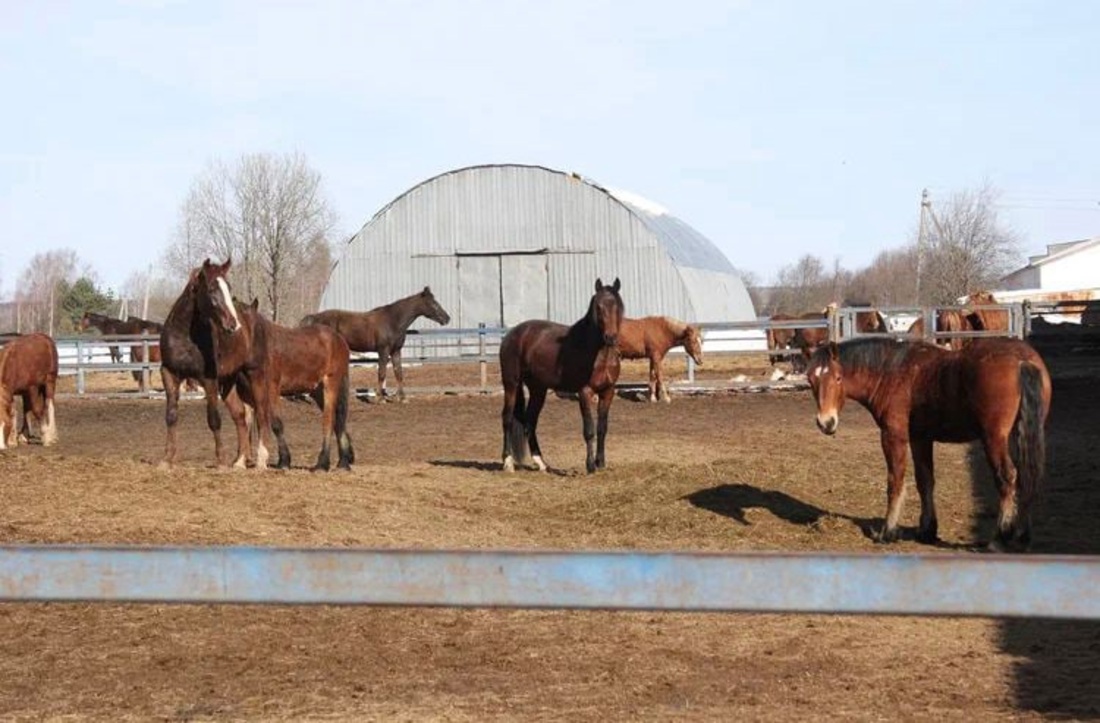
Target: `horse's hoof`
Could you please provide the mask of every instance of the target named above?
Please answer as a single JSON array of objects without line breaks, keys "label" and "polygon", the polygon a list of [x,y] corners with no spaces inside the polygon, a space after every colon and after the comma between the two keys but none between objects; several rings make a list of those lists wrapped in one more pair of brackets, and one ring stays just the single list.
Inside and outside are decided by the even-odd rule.
[{"label": "horse's hoof", "polygon": [[916,536],[916,539],[919,543],[933,545],[937,544],[941,541],[938,536],[938,525],[933,523],[926,528],[919,529]]},{"label": "horse's hoof", "polygon": [[503,459],[502,467],[503,471],[507,473],[511,473],[515,471],[515,464],[514,459],[511,455]]},{"label": "horse's hoof", "polygon": [[586,462],[586,471],[588,474],[592,474],[596,472],[597,468],[596,464],[593,462]]},{"label": "horse's hoof", "polygon": [[539,455],[533,456],[533,461],[538,472],[543,472],[548,471],[548,467]]},{"label": "horse's hoof", "polygon": [[899,536],[899,531],[897,527],[891,528],[882,527],[874,536],[874,542],[882,544],[888,544],[896,542]]}]

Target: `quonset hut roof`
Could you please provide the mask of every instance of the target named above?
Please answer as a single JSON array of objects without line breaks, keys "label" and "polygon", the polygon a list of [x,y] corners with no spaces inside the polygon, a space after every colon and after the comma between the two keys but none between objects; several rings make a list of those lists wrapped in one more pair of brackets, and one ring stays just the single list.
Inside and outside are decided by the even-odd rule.
[{"label": "quonset hut roof", "polygon": [[[492,164],[451,170],[414,185],[377,212],[348,242],[331,275],[322,300],[322,308],[368,309],[404,296],[428,284],[462,326],[478,322],[512,324],[523,318],[547,318],[563,322],[572,322],[589,298],[594,277],[623,279],[630,316],[665,314],[691,321],[746,321],[756,318],[752,303],[735,267],[711,241],[661,205],[630,192],[605,186],[585,177],[536,165]],[[498,288],[498,299],[487,298],[491,288]]]}]

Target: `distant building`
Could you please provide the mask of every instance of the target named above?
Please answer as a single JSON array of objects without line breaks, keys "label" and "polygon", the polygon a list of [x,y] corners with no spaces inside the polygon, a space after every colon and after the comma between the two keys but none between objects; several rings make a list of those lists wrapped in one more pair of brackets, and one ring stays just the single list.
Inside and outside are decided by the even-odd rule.
[{"label": "distant building", "polygon": [[1014,271],[1002,278],[998,288],[1006,291],[1033,290],[1049,292],[1070,291],[1100,288],[1100,236],[1089,239],[1048,245],[1046,253],[1030,257],[1027,265]]}]

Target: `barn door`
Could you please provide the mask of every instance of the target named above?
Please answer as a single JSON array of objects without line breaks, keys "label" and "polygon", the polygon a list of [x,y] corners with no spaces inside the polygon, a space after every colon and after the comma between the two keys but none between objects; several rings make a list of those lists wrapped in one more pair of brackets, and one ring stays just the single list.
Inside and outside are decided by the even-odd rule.
[{"label": "barn door", "polygon": [[529,319],[549,319],[548,275],[547,256],[543,254],[516,254],[500,256],[500,280],[503,324],[510,327]]},{"label": "barn door", "polygon": [[497,327],[502,324],[500,274],[501,260],[499,256],[459,256],[458,261],[458,268],[460,316],[461,328],[473,328],[483,323],[490,327]]}]

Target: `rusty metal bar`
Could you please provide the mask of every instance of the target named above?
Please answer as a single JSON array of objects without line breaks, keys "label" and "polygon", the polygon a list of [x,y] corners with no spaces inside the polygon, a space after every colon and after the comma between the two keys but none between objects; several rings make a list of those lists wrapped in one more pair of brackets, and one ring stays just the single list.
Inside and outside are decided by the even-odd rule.
[{"label": "rusty metal bar", "polygon": [[607,609],[981,616],[1100,619],[1100,558],[956,554],[919,555],[746,553],[742,554],[516,551],[446,551],[214,547],[1,546],[0,551],[0,601],[98,601],[102,602],[341,604],[477,607]]}]

